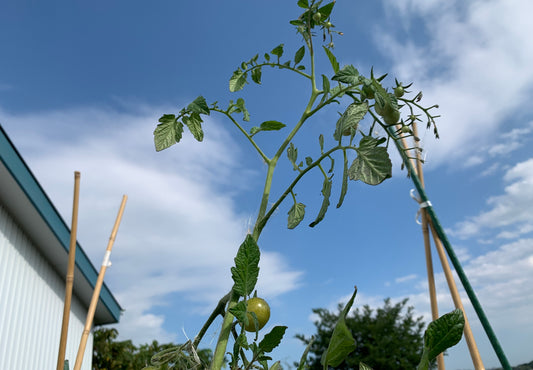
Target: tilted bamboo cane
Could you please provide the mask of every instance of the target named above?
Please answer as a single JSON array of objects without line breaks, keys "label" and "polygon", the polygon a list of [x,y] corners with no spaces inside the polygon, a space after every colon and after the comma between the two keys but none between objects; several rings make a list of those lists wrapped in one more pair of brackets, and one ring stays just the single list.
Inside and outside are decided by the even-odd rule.
[{"label": "tilted bamboo cane", "polygon": [[80,172],[76,171],[74,174],[75,178],[73,204],[70,239],[68,259],[68,264],[66,278],[65,299],[59,348],[57,364],[57,370],[64,370],[64,365],[69,321],[71,304],[72,292],[74,276],[77,233],[78,212],[79,196]]},{"label": "tilted bamboo cane", "polygon": [[106,270],[110,264],[109,259],[114,242],[127,200],[127,196],[123,195],[122,202],[107,246],[106,251],[96,283],[87,315],[85,326],[81,339],[74,367],[74,370],[80,370],[88,338],[91,328],[103,281]]},{"label": "tilted bamboo cane", "polygon": [[[465,320],[464,334],[473,364],[476,370],[484,370],[485,368],[483,364],[465,311],[454,279],[441,241],[425,209],[422,209],[422,219],[425,219],[431,230],[434,241],[443,269],[455,307],[462,310]],[[423,172],[420,159],[417,164],[417,171],[422,187],[424,187]],[[413,125],[413,135],[418,136],[416,121]],[[417,157],[418,159],[420,154],[417,150]]]},{"label": "tilted bamboo cane", "polygon": [[[422,213],[421,218],[422,222],[421,223],[424,241],[426,264],[427,276],[430,299],[430,303],[432,315],[432,320],[435,320],[439,318],[437,299],[436,288],[432,258],[431,247],[427,214]],[[413,163],[414,160],[410,159],[413,170],[417,172],[422,186],[424,186],[422,164],[418,147],[418,142],[415,141],[415,149],[416,167]],[[440,353],[437,357],[437,362],[438,370],[445,370],[444,355]],[[406,139],[402,135],[401,139],[403,147],[408,148]],[[417,136],[416,129],[416,121],[413,124],[413,129],[415,137]]]}]

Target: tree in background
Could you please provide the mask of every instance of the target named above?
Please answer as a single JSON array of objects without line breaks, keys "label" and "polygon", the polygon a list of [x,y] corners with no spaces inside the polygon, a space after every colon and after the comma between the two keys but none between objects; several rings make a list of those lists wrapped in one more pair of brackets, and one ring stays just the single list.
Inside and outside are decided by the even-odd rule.
[{"label": "tree in background", "polygon": [[[361,311],[358,307],[346,317],[346,324],[356,341],[356,349],[335,369],[359,369],[359,363],[363,362],[376,370],[399,370],[416,368],[420,360],[423,346],[423,329],[425,325],[422,317],[413,318],[413,306],[408,306],[406,312],[402,313],[407,304],[408,298],[392,306],[389,298],[386,298],[383,307],[374,311],[366,304]],[[317,330],[314,341],[310,348],[307,363],[310,369],[322,370],[323,366],[320,361],[323,353],[325,353],[336,324],[342,311],[343,305],[339,305],[337,314],[322,308],[312,310],[319,318],[315,323]],[[299,334],[295,336],[308,346],[310,339]]]},{"label": "tree in background", "polygon": [[[143,344],[138,347],[133,344],[131,340],[121,341],[115,341],[118,336],[118,331],[114,329],[101,328],[94,331],[93,358],[93,370],[139,370],[149,365],[152,357],[156,354],[166,350],[171,350],[181,346],[170,343],[166,344],[160,344],[155,340],[150,344]],[[199,358],[204,364],[211,362],[212,352],[209,348],[196,351]],[[174,364],[164,364],[160,366],[161,370],[178,369],[180,368],[172,365]]]}]

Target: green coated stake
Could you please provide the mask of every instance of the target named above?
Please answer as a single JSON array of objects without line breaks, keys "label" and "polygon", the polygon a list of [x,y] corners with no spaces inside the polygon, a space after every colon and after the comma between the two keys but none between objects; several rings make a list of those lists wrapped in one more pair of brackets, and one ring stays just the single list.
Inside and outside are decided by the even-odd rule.
[{"label": "green coated stake", "polygon": [[[452,263],[481,323],[494,350],[504,370],[512,370],[503,350],[496,336],[468,279],[435,213],[431,203],[427,203],[426,209],[436,230],[438,235],[441,240]],[[428,198],[414,169],[409,159],[404,151],[401,147],[393,130],[389,127],[388,129],[389,133],[395,140],[394,140],[409,174],[411,177],[422,202],[429,202]]]}]

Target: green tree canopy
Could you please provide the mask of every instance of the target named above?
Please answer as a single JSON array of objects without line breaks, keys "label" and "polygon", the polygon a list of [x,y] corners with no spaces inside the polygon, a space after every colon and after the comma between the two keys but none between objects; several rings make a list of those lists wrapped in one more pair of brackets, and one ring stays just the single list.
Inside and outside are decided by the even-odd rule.
[{"label": "green tree canopy", "polygon": [[[416,368],[420,360],[423,346],[423,329],[425,325],[422,317],[414,318],[412,305],[406,308],[408,298],[393,305],[388,297],[384,302],[384,306],[375,310],[371,309],[368,305],[352,310],[346,318],[346,324],[356,341],[356,348],[341,365],[335,368],[344,370],[353,369],[359,369],[359,363],[363,362],[376,370],[400,370]],[[327,348],[336,323],[342,310],[342,305],[339,305],[337,312],[332,312],[326,309],[312,309],[319,318],[315,323],[317,330],[314,341],[310,348],[307,363],[310,369],[322,370],[321,357]],[[295,336],[307,345],[311,340],[302,335]]]}]

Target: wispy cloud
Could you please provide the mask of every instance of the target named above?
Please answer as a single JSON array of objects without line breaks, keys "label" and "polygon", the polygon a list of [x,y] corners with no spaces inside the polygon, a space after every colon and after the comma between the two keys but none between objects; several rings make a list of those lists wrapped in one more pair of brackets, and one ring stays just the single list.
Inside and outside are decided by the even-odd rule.
[{"label": "wispy cloud", "polygon": [[481,232],[497,232],[496,237],[500,238],[511,239],[516,238],[529,233],[533,230],[533,215],[531,211],[533,204],[533,165],[533,158],[529,160],[519,163],[505,172],[504,179],[508,184],[505,188],[503,194],[490,197],[487,201],[488,210],[480,212],[478,215],[468,218],[457,225],[451,233],[456,236],[463,238],[467,238],[476,236],[479,237]]},{"label": "wispy cloud", "polygon": [[[129,197],[112,256],[113,266],[108,272],[106,280],[126,311],[119,327],[120,335],[140,342],[175,339],[173,335],[164,331],[164,315],[154,313],[154,308],[163,305],[170,294],[179,294],[202,312],[223,296],[231,287],[230,267],[236,251],[247,231],[249,215],[236,210],[232,178],[246,171],[239,163],[240,152],[230,136],[210,118],[206,123],[207,131],[204,143],[198,143],[186,132],[183,142],[169,150],[156,153],[153,146],[152,135],[158,115],[164,109],[144,108],[126,113],[102,109],[77,109],[12,116],[0,112],[5,127],[40,182],[68,223],[71,214],[73,171],[81,171],[80,211],[78,236],[81,244],[93,262],[101,260],[123,193]],[[280,254],[263,249],[261,264],[263,296],[273,297],[296,289],[302,273],[292,269]]]}]

